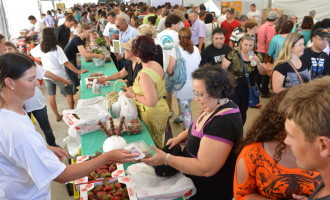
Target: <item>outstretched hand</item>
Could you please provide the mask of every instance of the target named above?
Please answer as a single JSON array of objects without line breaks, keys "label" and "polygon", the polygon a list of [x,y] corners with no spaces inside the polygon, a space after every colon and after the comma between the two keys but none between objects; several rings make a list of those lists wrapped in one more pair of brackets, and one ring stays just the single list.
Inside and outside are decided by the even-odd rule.
[{"label": "outstretched hand", "polygon": [[151,147],[155,152],[154,156],[149,158],[145,158],[141,159],[144,163],[150,166],[156,166],[163,165],[165,162],[166,153],[156,147],[152,145],[151,146]]},{"label": "outstretched hand", "polygon": [[106,152],[108,159],[114,162],[119,163],[131,162],[135,160],[134,157],[136,157],[140,155],[137,153],[133,153],[130,151],[122,149],[114,149],[116,150],[111,150],[113,151]]}]

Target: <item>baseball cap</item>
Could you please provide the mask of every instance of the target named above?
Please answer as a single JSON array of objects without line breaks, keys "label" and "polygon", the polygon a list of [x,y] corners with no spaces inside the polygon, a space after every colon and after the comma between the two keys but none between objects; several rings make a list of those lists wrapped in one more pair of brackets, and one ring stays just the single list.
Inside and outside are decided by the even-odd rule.
[{"label": "baseball cap", "polygon": [[240,14],[239,21],[243,21],[248,19],[248,16],[246,14],[242,14],[241,16]]},{"label": "baseball cap", "polygon": [[136,40],[136,37],[131,38],[127,43],[124,43],[120,44],[121,47],[127,50],[131,51],[132,49],[133,42]]},{"label": "baseball cap", "polygon": [[226,12],[233,14],[235,13],[235,12],[234,8],[227,8]]},{"label": "baseball cap", "polygon": [[278,18],[278,15],[276,11],[270,11],[267,16],[267,19],[271,19],[272,20]]},{"label": "baseball cap", "polygon": [[313,37],[317,35],[320,37],[330,37],[330,32],[326,31],[328,30],[324,28],[319,28],[315,30],[313,34]]}]

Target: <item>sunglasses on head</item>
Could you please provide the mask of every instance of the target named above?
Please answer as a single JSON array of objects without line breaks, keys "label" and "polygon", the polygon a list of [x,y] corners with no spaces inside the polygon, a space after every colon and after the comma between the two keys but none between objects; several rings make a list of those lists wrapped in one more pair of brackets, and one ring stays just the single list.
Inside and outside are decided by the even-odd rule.
[{"label": "sunglasses on head", "polygon": [[256,36],[251,34],[245,33],[244,36],[244,38],[254,40],[256,39]]}]

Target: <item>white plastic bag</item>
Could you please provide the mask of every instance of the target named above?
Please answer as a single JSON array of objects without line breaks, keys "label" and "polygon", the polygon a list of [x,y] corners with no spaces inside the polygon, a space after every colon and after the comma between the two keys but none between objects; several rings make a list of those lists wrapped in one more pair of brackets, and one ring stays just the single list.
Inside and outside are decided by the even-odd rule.
[{"label": "white plastic bag", "polygon": [[68,134],[69,136],[63,139],[63,142],[67,144],[68,152],[70,156],[74,157],[78,155],[79,153],[80,148],[81,144],[80,137],[76,132],[74,129],[74,127],[69,127]]},{"label": "white plastic bag", "polygon": [[98,97],[95,97],[87,99],[79,99],[77,105],[76,109],[77,108],[79,108],[83,107],[97,104],[104,108],[106,110],[108,110],[108,101],[106,97],[100,96],[96,96]]},{"label": "white plastic bag", "polygon": [[137,118],[138,116],[137,108],[135,103],[133,99],[132,98],[128,98],[122,93],[120,97],[121,99],[121,106],[120,117],[123,116],[125,117],[125,120],[132,120]]},{"label": "white plastic bag", "polygon": [[127,172],[130,177],[132,181],[131,186],[139,199],[148,200],[168,200],[177,198],[182,197],[188,198],[192,196],[196,193],[196,189],[191,179],[184,176],[181,172],[171,177],[161,177],[156,175],[154,168],[147,165],[143,163],[138,163],[132,165],[128,167]]},{"label": "white plastic bag", "polygon": [[120,117],[121,107],[121,99],[123,98],[120,98],[124,95],[122,91],[121,91],[117,94],[119,94],[118,100],[111,106],[111,112],[113,117],[118,118]]},{"label": "white plastic bag", "polygon": [[93,58],[94,65],[97,67],[105,65],[104,64],[106,59],[104,58],[105,59]]},{"label": "white plastic bag", "polygon": [[98,124],[98,120],[104,122],[109,119],[110,115],[109,112],[96,103],[95,105],[91,105],[74,109],[75,110],[64,110],[63,113],[63,119],[66,124],[71,127],[74,127],[74,129],[78,135],[80,135],[98,130],[101,128]]}]

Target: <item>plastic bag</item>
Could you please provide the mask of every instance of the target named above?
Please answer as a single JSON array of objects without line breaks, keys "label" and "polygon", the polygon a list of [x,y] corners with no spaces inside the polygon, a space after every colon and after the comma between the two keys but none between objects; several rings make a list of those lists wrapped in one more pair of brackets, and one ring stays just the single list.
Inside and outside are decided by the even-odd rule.
[{"label": "plastic bag", "polygon": [[104,58],[105,59],[93,58],[94,65],[97,67],[103,66],[105,62],[106,59]]},{"label": "plastic bag", "polygon": [[138,199],[159,200],[175,199],[176,198],[183,197],[188,198],[192,196],[196,193],[196,189],[191,179],[186,177],[182,173],[178,173],[171,177],[161,177],[156,175],[154,168],[147,165],[143,163],[138,163],[132,165],[128,167],[127,172],[129,174],[132,181],[132,185],[131,186],[137,195]]},{"label": "plastic bag", "polygon": [[74,129],[78,135],[79,135],[95,131],[100,129],[100,126],[98,125],[98,121],[100,121],[104,122],[109,119],[110,115],[109,112],[97,104],[96,104],[73,109],[75,110],[64,110],[63,113],[63,119],[66,124],[71,127],[74,127]]},{"label": "plastic bag", "polygon": [[138,117],[138,113],[136,105],[133,99],[131,98],[127,98],[122,92],[118,95],[120,95],[121,101],[121,107],[120,116],[124,116],[125,118],[125,120],[132,120],[137,118]]},{"label": "plastic bag", "polygon": [[69,127],[68,134],[69,136],[63,139],[63,142],[67,144],[68,152],[70,156],[74,157],[78,155],[81,145],[80,136],[78,135],[77,134],[73,127]]},{"label": "plastic bag", "polygon": [[106,97],[98,96],[96,97],[95,97],[87,99],[79,99],[77,105],[76,109],[77,108],[79,108],[92,105],[96,105],[96,104],[102,107],[106,110],[108,110],[108,101]]},{"label": "plastic bag", "polygon": [[121,90],[119,93],[119,95],[118,100],[114,103],[112,104],[111,108],[111,112],[112,116],[116,118],[120,117],[121,107],[121,96],[123,95]]}]

